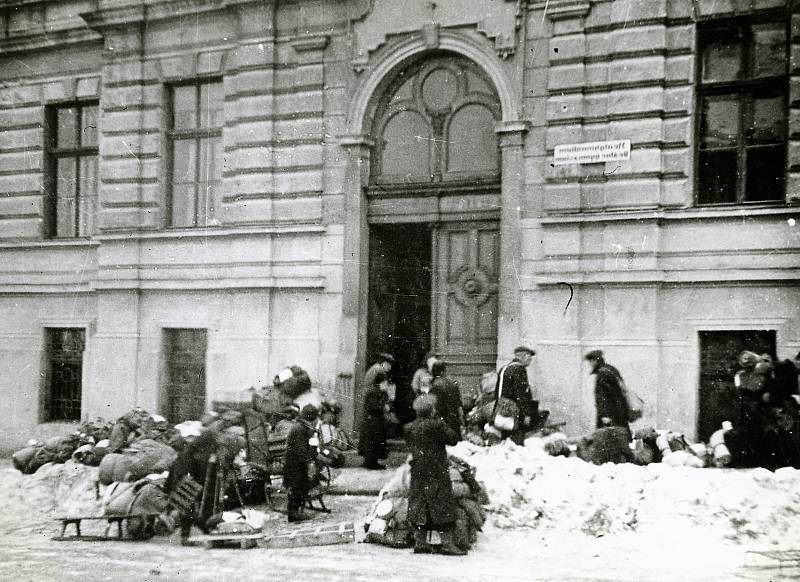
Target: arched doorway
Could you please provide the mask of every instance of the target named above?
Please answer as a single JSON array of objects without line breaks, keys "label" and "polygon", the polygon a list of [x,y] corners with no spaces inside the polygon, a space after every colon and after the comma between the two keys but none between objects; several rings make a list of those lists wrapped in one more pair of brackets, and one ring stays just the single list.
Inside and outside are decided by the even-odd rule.
[{"label": "arched doorway", "polygon": [[480,69],[465,57],[442,51],[426,54],[407,63],[389,79],[373,111],[371,134],[375,140],[366,195],[366,212],[370,238],[367,321],[367,357],[385,350],[396,355],[394,378],[398,388],[397,407],[402,420],[410,416],[410,379],[426,351],[436,352],[447,362],[450,375],[459,380],[463,390],[470,389],[484,371],[494,368],[497,355],[497,332],[500,243],[500,150],[495,127],[502,114],[497,92]]}]

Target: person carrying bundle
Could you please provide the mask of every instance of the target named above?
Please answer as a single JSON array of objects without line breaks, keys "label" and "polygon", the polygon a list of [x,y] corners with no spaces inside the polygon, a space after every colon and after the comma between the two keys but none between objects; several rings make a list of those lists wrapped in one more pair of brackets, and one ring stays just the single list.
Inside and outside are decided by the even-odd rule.
[{"label": "person carrying bundle", "polygon": [[508,438],[518,445],[523,445],[527,431],[532,429],[532,421],[538,414],[538,401],[533,400],[530,386],[526,369],[530,364],[535,354],[534,350],[525,346],[520,346],[514,349],[514,359],[498,372],[498,379],[495,391],[495,425],[498,429],[497,414],[506,411],[500,410],[505,403],[513,404],[511,408],[513,424],[507,428],[501,429],[503,438]]}]

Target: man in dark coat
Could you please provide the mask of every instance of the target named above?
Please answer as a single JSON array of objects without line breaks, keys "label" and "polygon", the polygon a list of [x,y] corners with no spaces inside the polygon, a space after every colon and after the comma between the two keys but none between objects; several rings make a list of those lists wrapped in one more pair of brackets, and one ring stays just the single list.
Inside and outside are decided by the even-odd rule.
[{"label": "man in dark coat", "polygon": [[380,354],[376,363],[367,370],[364,379],[364,396],[363,417],[360,430],[358,452],[364,459],[363,466],[368,469],[378,470],[386,468],[377,461],[388,457],[388,451],[386,446],[387,432],[387,424],[385,416],[388,403],[388,395],[381,387],[381,383],[387,379],[394,359],[390,354]]},{"label": "man in dark coat", "polygon": [[538,413],[536,404],[532,396],[526,368],[530,364],[535,353],[532,349],[524,346],[520,346],[514,349],[514,359],[499,371],[497,385],[495,389],[495,403],[500,397],[509,399],[515,402],[518,408],[518,415],[515,428],[510,431],[502,431],[504,438],[510,438],[515,444],[522,445],[527,431],[531,426],[531,421]]},{"label": "man in dark coat", "polygon": [[594,350],[586,353],[585,358],[592,366],[592,372],[595,376],[596,429],[612,426],[622,427],[626,429],[630,441],[630,428],[628,422],[628,404],[625,396],[622,377],[618,370],[605,362],[604,355],[601,350]]},{"label": "man in dark coat", "polygon": [[405,426],[405,436],[411,455],[410,486],[408,500],[408,521],[415,526],[415,553],[432,553],[433,549],[427,542],[427,530],[436,530],[440,532],[442,543],[440,552],[449,555],[462,555],[466,553],[454,544],[452,533],[455,522],[456,503],[449,474],[446,445],[455,445],[458,441],[458,436],[441,418],[435,417],[435,407],[436,399],[430,395],[421,395],[415,399],[413,405],[417,419]]},{"label": "man in dark coat", "polygon": [[463,424],[463,408],[460,390],[458,383],[447,376],[446,371],[446,364],[440,360],[433,363],[432,370],[433,381],[432,381],[430,393],[436,397],[436,410],[451,430],[452,430],[461,438],[461,427]]},{"label": "man in dark coat", "polygon": [[308,491],[315,485],[313,472],[316,455],[316,449],[308,442],[315,433],[318,410],[310,404],[303,407],[299,416],[294,422],[288,434],[284,462],[284,475],[283,480],[287,490],[287,510],[289,522],[301,521],[309,518],[301,513]]}]

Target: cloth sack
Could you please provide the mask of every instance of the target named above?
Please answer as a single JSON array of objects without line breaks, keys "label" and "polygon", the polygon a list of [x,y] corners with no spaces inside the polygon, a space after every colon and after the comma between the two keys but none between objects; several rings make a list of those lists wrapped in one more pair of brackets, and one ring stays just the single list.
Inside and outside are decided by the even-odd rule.
[{"label": "cloth sack", "polygon": [[633,422],[641,418],[643,414],[644,404],[644,400],[634,391],[628,388],[621,376],[618,373],[616,376],[620,387],[625,398],[627,406],[627,418],[629,422]]},{"label": "cloth sack", "polygon": [[513,362],[501,369],[498,375],[499,379],[498,384],[498,398],[494,410],[492,421],[493,426],[498,429],[504,431],[512,431],[516,428],[519,415],[519,408],[516,402],[508,398],[502,396],[504,376],[505,371]]},{"label": "cloth sack", "polygon": [[164,512],[167,508],[168,499],[160,484],[154,482],[148,479],[142,479],[134,483],[114,483],[105,490],[103,501],[103,507],[104,515],[141,515],[141,518],[128,519],[126,525],[128,536],[133,539],[148,539],[155,534],[155,516]]},{"label": "cloth sack", "polygon": [[518,405],[513,400],[506,398],[500,397],[497,402],[494,413],[493,425],[500,430],[507,431],[511,431],[516,428],[519,411]]}]

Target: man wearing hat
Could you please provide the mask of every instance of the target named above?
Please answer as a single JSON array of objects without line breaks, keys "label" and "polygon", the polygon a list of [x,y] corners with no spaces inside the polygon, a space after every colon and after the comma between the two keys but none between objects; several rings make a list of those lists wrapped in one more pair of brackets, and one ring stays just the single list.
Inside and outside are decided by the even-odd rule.
[{"label": "man wearing hat", "polygon": [[507,398],[515,402],[518,408],[518,415],[514,430],[502,432],[504,438],[509,438],[518,445],[523,445],[526,433],[531,427],[531,421],[538,413],[536,404],[532,397],[526,368],[530,364],[535,353],[534,349],[524,346],[518,346],[514,351],[514,359],[499,371],[497,386],[495,390],[495,402],[499,402],[499,398]]},{"label": "man wearing hat", "polygon": [[597,420],[596,427],[600,428],[612,426],[624,427],[629,433],[628,414],[628,404],[623,389],[623,381],[620,373],[616,368],[605,362],[604,355],[601,350],[592,350],[585,355],[585,359],[589,362],[592,368],[591,374],[595,374],[595,399]]},{"label": "man wearing hat", "polygon": [[388,429],[385,414],[388,410],[388,395],[381,387],[381,383],[388,379],[394,359],[390,354],[383,353],[378,355],[376,363],[367,370],[364,379],[364,401],[359,439],[358,453],[364,458],[363,466],[368,469],[379,470],[386,468],[377,461],[387,458],[388,454],[386,443]]}]

